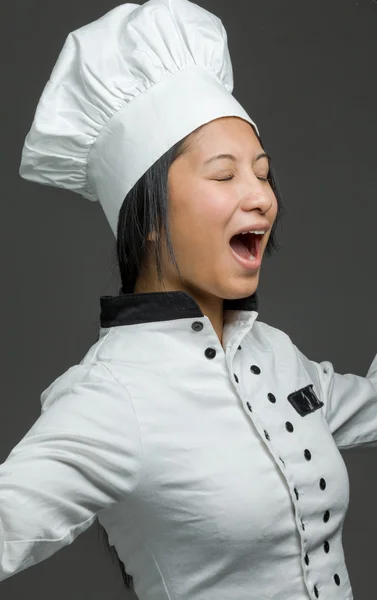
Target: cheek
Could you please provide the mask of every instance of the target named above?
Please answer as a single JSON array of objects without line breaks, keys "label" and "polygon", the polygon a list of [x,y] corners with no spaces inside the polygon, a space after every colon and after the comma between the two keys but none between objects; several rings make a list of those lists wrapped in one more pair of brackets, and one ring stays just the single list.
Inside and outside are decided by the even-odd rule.
[{"label": "cheek", "polygon": [[274,193],[272,191],[272,201],[271,212],[273,216],[274,220],[275,219],[278,211],[278,204],[277,199]]},{"label": "cheek", "polygon": [[222,234],[231,216],[234,209],[234,201],[229,193],[218,183],[218,187],[211,185],[204,186],[204,189],[199,189],[192,206],[194,213],[194,217],[200,224],[201,228],[205,230],[207,234],[207,238],[215,236],[217,237],[219,233]]},{"label": "cheek", "polygon": [[271,188],[269,192],[270,207],[266,213],[265,214],[266,217],[272,226],[276,218],[278,211],[278,204],[277,199]]},{"label": "cheek", "polygon": [[213,237],[223,232],[227,222],[231,216],[231,204],[228,197],[227,201],[223,194],[212,191],[204,191],[198,187],[195,190],[193,187],[176,199],[180,202],[174,202],[172,206],[172,228],[179,247],[186,250],[189,247],[192,252],[204,246],[213,244]]}]

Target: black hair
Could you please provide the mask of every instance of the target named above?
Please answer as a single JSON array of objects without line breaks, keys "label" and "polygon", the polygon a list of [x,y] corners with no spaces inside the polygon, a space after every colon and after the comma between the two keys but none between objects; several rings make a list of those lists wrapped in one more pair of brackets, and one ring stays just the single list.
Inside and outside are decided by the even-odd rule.
[{"label": "black hair", "polygon": [[[193,142],[193,135],[189,134],[173,146],[158,160],[151,166],[128,193],[121,207],[118,218],[116,247],[117,263],[122,285],[121,293],[133,293],[136,282],[146,251],[146,242],[148,233],[153,231],[158,234],[157,241],[152,245],[158,279],[162,284],[161,255],[161,234],[165,232],[168,252],[179,274],[179,269],[172,245],[168,223],[168,172],[171,165],[179,156],[186,152]],[[280,248],[276,235],[277,227],[282,224],[283,215],[285,211],[281,194],[273,167],[270,165],[268,180],[277,200],[278,209],[263,256],[267,258],[278,252]],[[133,577],[126,572],[124,563],[120,559],[114,546],[110,546],[106,530],[97,521],[104,542],[111,556],[119,565],[124,582],[128,589],[134,589],[133,582]],[[260,137],[253,128],[264,151],[266,151]]]}]

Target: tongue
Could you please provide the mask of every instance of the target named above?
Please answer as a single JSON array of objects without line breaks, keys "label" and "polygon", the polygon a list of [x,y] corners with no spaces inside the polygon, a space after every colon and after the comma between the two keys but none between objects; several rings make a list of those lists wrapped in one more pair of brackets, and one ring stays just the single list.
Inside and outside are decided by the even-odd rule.
[{"label": "tongue", "polygon": [[246,259],[249,259],[250,253],[247,247],[242,241],[239,237],[235,236],[233,237],[232,237],[230,241],[230,245],[235,252],[242,257]]}]

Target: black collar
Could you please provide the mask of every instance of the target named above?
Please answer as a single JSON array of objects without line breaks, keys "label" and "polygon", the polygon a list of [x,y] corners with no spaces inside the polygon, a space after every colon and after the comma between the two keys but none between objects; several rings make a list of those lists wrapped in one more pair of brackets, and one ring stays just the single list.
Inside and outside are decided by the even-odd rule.
[{"label": "black collar", "polygon": [[[198,304],[188,293],[182,291],[139,293],[130,293],[124,294],[121,288],[118,296],[100,296],[100,303],[101,310],[100,323],[102,328],[151,322],[172,320],[186,318],[200,318],[204,316]],[[239,299],[224,299],[224,310],[235,310],[258,311],[258,299],[257,292],[248,297]]]}]

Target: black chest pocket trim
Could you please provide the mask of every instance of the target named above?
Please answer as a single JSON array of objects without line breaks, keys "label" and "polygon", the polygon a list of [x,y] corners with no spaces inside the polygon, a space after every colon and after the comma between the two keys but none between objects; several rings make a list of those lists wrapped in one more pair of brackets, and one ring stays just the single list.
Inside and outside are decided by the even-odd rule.
[{"label": "black chest pocket trim", "polygon": [[297,412],[303,417],[321,408],[324,404],[317,396],[313,388],[313,384],[310,384],[288,395],[288,400]]}]

